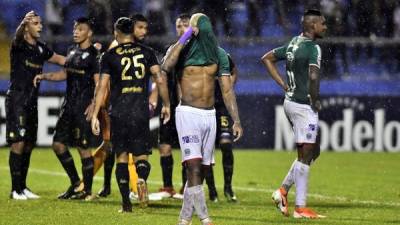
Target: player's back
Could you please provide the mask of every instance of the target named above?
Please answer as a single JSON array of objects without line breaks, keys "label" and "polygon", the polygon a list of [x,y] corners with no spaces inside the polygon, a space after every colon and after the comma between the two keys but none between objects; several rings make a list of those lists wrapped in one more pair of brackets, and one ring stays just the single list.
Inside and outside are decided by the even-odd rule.
[{"label": "player's back", "polygon": [[148,90],[150,67],[158,64],[158,63],[153,51],[149,47],[135,43],[123,43],[107,51],[102,58],[101,67],[101,74],[110,74],[110,84],[111,94],[110,98],[111,110],[111,115],[116,117],[127,116],[135,116],[135,117],[148,115]]},{"label": "player's back", "polygon": [[287,46],[286,51],[286,64],[287,80],[289,88],[286,94],[286,98],[290,100],[304,104],[309,104],[308,93],[309,95],[309,66],[314,64],[319,67],[319,63],[321,55],[320,47],[311,39],[304,36],[296,36],[291,40]]}]

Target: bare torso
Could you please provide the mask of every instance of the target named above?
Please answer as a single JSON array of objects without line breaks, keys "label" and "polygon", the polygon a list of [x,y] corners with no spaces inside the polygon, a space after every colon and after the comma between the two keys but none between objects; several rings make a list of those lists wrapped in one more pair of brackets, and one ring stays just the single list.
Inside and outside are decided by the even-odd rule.
[{"label": "bare torso", "polygon": [[184,105],[188,105],[199,108],[212,108],[214,105],[215,76],[218,68],[217,64],[213,64],[208,66],[188,66],[184,68],[182,76],[180,80],[180,85],[182,97],[181,98],[181,103]]}]

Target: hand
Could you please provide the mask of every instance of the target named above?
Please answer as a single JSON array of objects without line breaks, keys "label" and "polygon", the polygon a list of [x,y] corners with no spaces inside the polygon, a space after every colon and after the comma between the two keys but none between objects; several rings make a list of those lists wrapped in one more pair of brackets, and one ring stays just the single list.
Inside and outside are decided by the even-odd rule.
[{"label": "hand", "polygon": [[283,88],[286,93],[289,89],[289,88],[288,84],[284,83]]},{"label": "hand", "polygon": [[185,32],[179,39],[178,42],[183,45],[190,39],[193,33],[193,28],[191,27],[189,27]]},{"label": "hand", "polygon": [[240,139],[243,135],[243,130],[241,126],[240,122],[234,122],[233,126],[232,126],[234,137],[235,137],[233,141],[235,142]]},{"label": "hand", "polygon": [[163,124],[166,124],[170,119],[170,109],[169,105],[167,108],[167,106],[163,106],[161,110],[161,117],[163,120]]},{"label": "hand", "polygon": [[86,109],[84,113],[85,116],[86,114],[86,121],[88,121],[88,123],[91,119],[93,115],[95,105],[93,101]]},{"label": "hand", "polygon": [[28,12],[25,16],[22,21],[22,24],[26,24],[30,22],[31,22],[32,18],[35,16],[35,12],[33,11],[29,11],[31,12]]},{"label": "hand", "polygon": [[44,79],[44,75],[43,74],[39,74],[35,76],[33,80],[33,84],[36,89],[37,87],[40,82],[40,81]]},{"label": "hand", "polygon": [[100,124],[98,119],[96,115],[95,117],[94,114],[91,119],[91,123],[92,133],[97,136],[100,134]]},{"label": "hand", "polygon": [[314,112],[319,112],[321,109],[322,108],[320,100],[315,100],[317,101],[312,102],[311,107]]}]

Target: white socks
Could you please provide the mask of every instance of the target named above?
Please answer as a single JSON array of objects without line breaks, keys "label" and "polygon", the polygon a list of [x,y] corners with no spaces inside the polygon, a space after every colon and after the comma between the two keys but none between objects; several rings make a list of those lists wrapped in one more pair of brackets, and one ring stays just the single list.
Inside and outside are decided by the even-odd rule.
[{"label": "white socks", "polygon": [[180,219],[183,219],[189,221],[191,220],[194,210],[198,216],[200,220],[207,219],[208,217],[208,213],[207,209],[205,196],[202,185],[193,186],[191,187],[187,187],[187,183],[184,192],[183,203],[182,208],[180,214]]},{"label": "white socks", "polygon": [[296,196],[295,205],[298,206],[306,206],[307,191],[308,185],[308,181],[310,166],[302,163],[296,160],[294,164],[294,182],[296,185]]},{"label": "white socks", "polygon": [[283,181],[281,186],[284,187],[284,188],[286,191],[288,193],[291,187],[294,183],[295,182],[294,177],[294,168],[297,161],[297,159],[295,159],[290,168],[286,176]]}]

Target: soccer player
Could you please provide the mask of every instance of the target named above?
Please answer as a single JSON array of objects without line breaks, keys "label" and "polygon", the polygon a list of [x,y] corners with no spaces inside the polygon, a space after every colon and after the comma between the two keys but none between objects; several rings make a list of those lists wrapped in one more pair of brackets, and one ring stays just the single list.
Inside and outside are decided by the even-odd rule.
[{"label": "soccer player", "polygon": [[[91,21],[87,18],[82,17],[74,21],[73,34],[74,45],[69,48],[64,70],[56,72],[37,75],[34,80],[34,84],[41,80],[58,81],[67,80],[67,89],[59,120],[58,120],[53,141],[53,149],[59,160],[69,177],[71,184],[69,188],[57,197],[63,199],[75,198],[89,200],[93,198],[91,192],[93,177],[93,159],[91,151],[93,136],[91,129],[90,122],[86,120],[84,113],[86,109],[91,103],[96,83],[99,79],[98,50],[92,45],[91,38],[93,34]],[[80,185],[80,180],[72,157],[67,147],[77,147],[81,158],[84,190],[78,193],[74,190]]]},{"label": "soccer player", "polygon": [[[176,110],[176,124],[182,155],[182,162],[186,165],[187,181],[184,193],[182,209],[181,208],[179,223],[181,225],[190,224],[195,211],[203,225],[208,225],[212,224],[211,220],[208,214],[204,193],[202,185],[204,175],[214,161],[214,148],[216,133],[216,121],[214,103],[215,76],[218,70],[218,78],[222,91],[223,98],[229,112],[233,120],[233,131],[236,137],[234,141],[238,140],[243,134],[238,112],[235,95],[232,86],[230,75],[227,54],[219,52],[216,38],[213,32],[209,18],[205,14],[199,13],[192,15],[190,22],[191,27],[185,32],[167,55],[162,67],[163,73],[167,73],[178,64],[183,70],[179,79],[181,94],[181,101]],[[193,33],[194,37],[187,43]]]},{"label": "soccer player", "polygon": [[9,164],[12,183],[12,188],[10,198],[18,200],[23,200],[39,198],[39,196],[31,191],[27,186],[26,181],[30,160],[31,153],[36,143],[38,123],[38,115],[37,104],[39,87],[33,87],[33,80],[36,75],[42,73],[42,68],[45,61],[63,66],[65,62],[65,57],[55,53],[39,40],[42,30],[41,17],[33,11],[29,11],[26,15],[18,27],[11,47],[10,54],[11,67],[10,82],[6,97],[6,138],[10,148]]},{"label": "soccer player", "polygon": [[[115,153],[111,150],[110,135],[110,119],[106,108],[108,105],[109,98],[109,94],[107,91],[105,99],[105,105],[101,108],[99,116],[99,120],[101,125],[103,139],[103,143],[98,147],[94,153],[95,164],[94,165],[94,175],[104,162],[104,180],[103,187],[98,191],[98,196],[103,197],[107,197],[111,192],[111,175],[114,163],[115,163]],[[142,42],[146,36],[148,32],[148,20],[141,14],[135,14],[129,17],[133,20],[133,37],[136,42]],[[134,197],[137,190],[136,186],[137,184],[137,174],[135,170],[134,163],[132,156],[130,156],[128,165],[130,177],[131,192],[131,196]],[[117,46],[118,42],[115,40],[110,44],[109,49]],[[92,114],[92,110],[91,112],[87,112],[87,118],[91,118]],[[150,100],[150,104],[155,101]],[[156,107],[152,106],[154,108]]]},{"label": "soccer player", "polygon": [[[298,157],[293,163],[287,175],[283,181],[282,186],[271,195],[276,205],[283,215],[289,216],[287,195],[292,185],[296,184],[296,192],[295,209],[293,215],[296,218],[317,218],[321,216],[309,208],[306,208],[306,200],[309,172],[311,163],[316,160],[320,153],[320,147],[318,141],[318,112],[321,107],[319,95],[319,80],[321,53],[319,45],[315,43],[315,40],[322,37],[327,28],[324,18],[318,10],[307,10],[304,14],[302,21],[303,33],[295,37],[287,44],[268,52],[262,57],[262,61],[268,70],[271,76],[285,92],[284,108],[285,112],[293,127]],[[275,64],[278,60],[286,60],[286,68],[287,82],[286,84],[279,73]]]},{"label": "soccer player", "polygon": [[[217,123],[217,129],[216,142],[217,146],[221,149],[222,154],[222,158],[224,177],[224,194],[229,202],[236,202],[237,198],[235,194],[232,189],[232,181],[234,161],[233,151],[233,142],[232,144],[233,137],[232,126],[233,122],[224,104],[222,95],[218,80],[216,80],[215,85],[215,104]],[[209,199],[214,202],[218,202],[218,196],[215,184],[213,172],[213,167],[210,167],[209,173],[206,174],[205,179],[208,186],[209,192]],[[234,86],[237,80],[237,69],[231,57],[228,53],[229,65],[229,69],[231,76],[232,87]],[[223,51],[223,48],[218,50]]]},{"label": "soccer player", "polygon": [[168,122],[170,115],[170,106],[166,78],[162,76],[160,67],[153,50],[141,44],[135,42],[132,34],[133,24],[132,20],[123,16],[117,20],[114,26],[114,35],[119,45],[107,51],[103,56],[101,60],[101,78],[95,100],[95,107],[91,121],[93,133],[97,135],[100,133],[98,115],[104,96],[106,90],[110,85],[111,125],[111,137],[113,148],[117,156],[116,176],[122,198],[122,208],[120,212],[132,212],[132,205],[129,198],[129,190],[128,153],[132,153],[135,157],[135,163],[138,176],[138,187],[139,201],[142,206],[147,205],[148,200],[146,180],[150,172],[150,165],[148,161],[148,155],[151,154],[151,147],[148,142],[149,130],[148,85],[150,72],[157,83],[164,105],[161,112],[164,117],[164,122]]},{"label": "soccer player", "polygon": [[[177,193],[174,189],[172,179],[174,162],[172,152],[172,146],[178,146],[179,144],[177,132],[175,124],[175,109],[179,102],[179,96],[176,77],[179,71],[172,71],[167,74],[168,78],[168,86],[169,94],[171,105],[171,119],[166,124],[160,123],[159,136],[160,166],[161,165],[163,181],[163,187],[159,190],[163,197],[172,197]],[[175,27],[178,38],[180,38],[189,26],[190,16],[189,14],[180,14],[176,20]],[[186,181],[185,176],[185,171],[183,166],[182,174],[183,178],[183,186]],[[168,52],[172,46],[170,46],[167,51]]]}]

